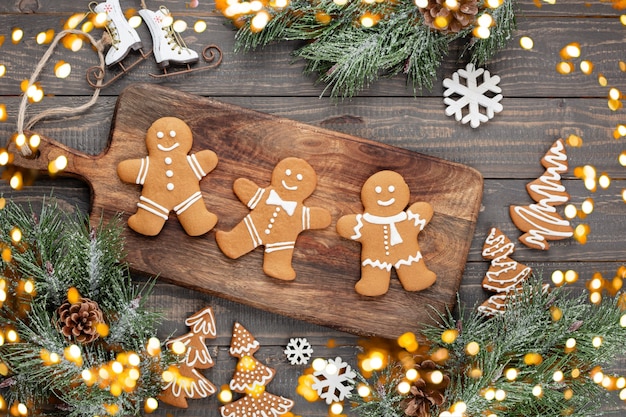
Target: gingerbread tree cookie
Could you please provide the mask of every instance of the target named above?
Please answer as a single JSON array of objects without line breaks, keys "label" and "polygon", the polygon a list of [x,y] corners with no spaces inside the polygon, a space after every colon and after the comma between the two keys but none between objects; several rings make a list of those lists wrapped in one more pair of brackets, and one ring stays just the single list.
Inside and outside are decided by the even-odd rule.
[{"label": "gingerbread tree cookie", "polygon": [[259,246],[264,246],[263,271],[269,276],[284,280],[293,280],[297,276],[291,264],[297,237],[302,231],[310,229],[323,229],[331,224],[330,212],[324,208],[304,206],[304,202],[315,190],[317,183],[316,173],[306,161],[298,158],[285,158],[274,167],[270,185],[263,189],[250,180],[242,178],[236,180],[233,189],[238,198],[252,210],[249,214],[229,232],[221,231],[216,232],[216,241],[223,254],[235,260]]},{"label": "gingerbread tree cookie", "polygon": [[191,330],[187,333],[170,341],[168,346],[180,341],[186,348],[185,357],[177,366],[170,370],[171,379],[167,382],[158,400],[180,408],[188,408],[187,398],[196,399],[208,397],[216,392],[216,387],[197,370],[200,369],[207,369],[215,365],[205,342],[206,337],[213,339],[217,336],[214,317],[211,306],[199,311],[186,319],[185,323]]},{"label": "gingerbread tree cookie", "polygon": [[245,395],[238,400],[220,407],[221,417],[277,417],[287,413],[295,405],[292,400],[266,392],[264,387],[274,378],[275,370],[261,363],[253,356],[260,346],[258,342],[240,323],[235,323],[230,348],[230,355],[239,358],[234,375],[229,385],[232,390]]},{"label": "gingerbread tree cookie", "polygon": [[337,222],[337,231],[341,236],[361,243],[361,278],[354,287],[359,294],[370,296],[384,295],[388,290],[392,267],[396,270],[399,280],[406,291],[419,291],[431,286],[436,280],[436,274],[427,268],[420,250],[417,237],[433,216],[433,207],[427,202],[416,202],[405,210],[410,200],[410,190],[403,177],[394,171],[380,171],[367,179],[362,187],[361,200],[364,207],[364,214],[343,215]]},{"label": "gingerbread tree cookie", "polygon": [[219,159],[213,151],[207,150],[189,154],[192,147],[193,139],[191,130],[185,122],[175,117],[165,117],[157,120],[151,125],[146,134],[146,144],[148,155],[141,159],[130,159],[122,161],[118,164],[117,171],[119,178],[124,182],[142,185],[142,192],[137,204],[138,210],[128,220],[129,227],[140,234],[153,236],[158,235],[168,218],[170,212],[174,211],[186,233],[192,236],[199,236],[211,230],[217,222],[217,216],[207,210],[204,204],[199,184],[200,180],[215,168]]},{"label": "gingerbread tree cookie", "polygon": [[549,249],[548,241],[565,239],[573,236],[573,230],[568,220],[562,218],[556,210],[555,206],[561,205],[569,201],[569,196],[561,182],[561,174],[566,172],[568,168],[564,140],[558,139],[542,159],[541,163],[546,169],[543,175],[537,179],[527,184],[526,188],[530,196],[537,203],[524,206],[510,206],[510,216],[514,223],[521,231],[526,232],[518,239],[530,248],[545,250]]},{"label": "gingerbread tree cookie", "polygon": [[497,293],[493,295],[480,306],[478,307],[478,311],[487,316],[492,316],[503,313],[510,296],[515,294],[520,288],[522,283],[532,272],[531,268],[516,261],[508,256],[515,251],[514,244],[497,228],[492,228],[483,246],[482,256],[486,259],[492,260],[490,266],[482,282],[482,286],[486,290]]}]

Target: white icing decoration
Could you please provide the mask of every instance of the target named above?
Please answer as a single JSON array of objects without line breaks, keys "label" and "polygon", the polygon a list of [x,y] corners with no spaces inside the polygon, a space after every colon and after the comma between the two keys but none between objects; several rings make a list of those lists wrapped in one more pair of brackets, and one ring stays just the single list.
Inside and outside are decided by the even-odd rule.
[{"label": "white icing decoration", "polygon": [[[567,160],[562,140],[557,140],[545,157],[547,170],[538,180],[543,184],[533,184],[529,186],[534,192],[545,197],[538,202],[527,206],[512,206],[513,211],[525,221],[531,225],[530,229],[520,238],[526,245],[543,249],[547,247],[546,240],[556,240],[571,237],[573,233],[568,220],[560,217],[553,205],[559,205],[569,200],[567,196],[555,195],[551,193],[563,193],[565,188],[560,182],[560,172],[565,172],[567,167],[563,162]],[[566,229],[564,232],[555,229]]]}]

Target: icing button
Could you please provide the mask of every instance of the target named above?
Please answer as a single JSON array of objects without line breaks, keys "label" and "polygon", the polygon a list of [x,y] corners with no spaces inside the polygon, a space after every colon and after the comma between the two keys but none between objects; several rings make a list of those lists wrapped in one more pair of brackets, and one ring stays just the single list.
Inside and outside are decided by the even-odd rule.
[{"label": "icing button", "polygon": [[166,157],[165,159],[165,163],[168,165],[169,165],[173,162],[172,161],[171,157]]},{"label": "icing button", "polygon": [[267,228],[264,232],[264,233],[269,235],[270,234],[270,230],[268,229]]},{"label": "icing button", "polygon": [[170,191],[172,191],[174,188],[174,184],[172,183],[168,183],[166,186],[166,188]]},{"label": "icing button", "polygon": [[172,170],[167,170],[166,172],[166,176],[168,177],[172,177],[174,174]]}]

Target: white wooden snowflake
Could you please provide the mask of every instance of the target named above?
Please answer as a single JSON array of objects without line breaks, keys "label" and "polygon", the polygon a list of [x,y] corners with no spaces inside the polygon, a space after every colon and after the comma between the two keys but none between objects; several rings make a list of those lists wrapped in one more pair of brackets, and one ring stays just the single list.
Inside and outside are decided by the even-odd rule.
[{"label": "white wooden snowflake", "polygon": [[354,385],[354,380],[356,374],[349,365],[339,357],[327,360],[325,367],[321,370],[315,371],[313,375],[315,380],[311,387],[316,390],[320,398],[324,399],[329,406],[334,402],[342,401],[346,398],[350,398]]},{"label": "white wooden snowflake", "polygon": [[291,338],[289,343],[284,350],[284,352],[291,364],[294,365],[307,364],[312,355],[313,350],[310,344],[306,338]]},{"label": "white wooden snowflake", "polygon": [[[442,85],[447,88],[444,92],[444,102],[447,106],[444,113],[448,116],[454,115],[456,120],[460,121],[464,124],[469,122],[472,128],[477,128],[480,124],[488,121],[494,117],[494,114],[502,111],[503,107],[500,102],[503,97],[501,93],[501,88],[497,85],[500,81],[500,77],[496,75],[491,77],[490,72],[481,68],[476,68],[472,63],[468,63],[465,69],[460,69],[456,72],[452,74],[452,78],[445,78]],[[482,75],[482,83],[480,80]],[[461,79],[465,79],[464,83]],[[484,108],[484,112],[480,111]],[[467,107],[466,111],[463,110]]]}]

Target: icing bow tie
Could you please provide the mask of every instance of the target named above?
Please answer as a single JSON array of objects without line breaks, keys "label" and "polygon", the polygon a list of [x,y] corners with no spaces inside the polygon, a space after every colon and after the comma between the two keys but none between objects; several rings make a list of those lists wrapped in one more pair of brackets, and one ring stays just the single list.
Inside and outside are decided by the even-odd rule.
[{"label": "icing bow tie", "polygon": [[266,201],[266,204],[278,206],[282,207],[286,211],[289,216],[292,216],[294,213],[298,203],[294,201],[286,201],[281,198],[274,190],[270,190],[269,196]]}]

